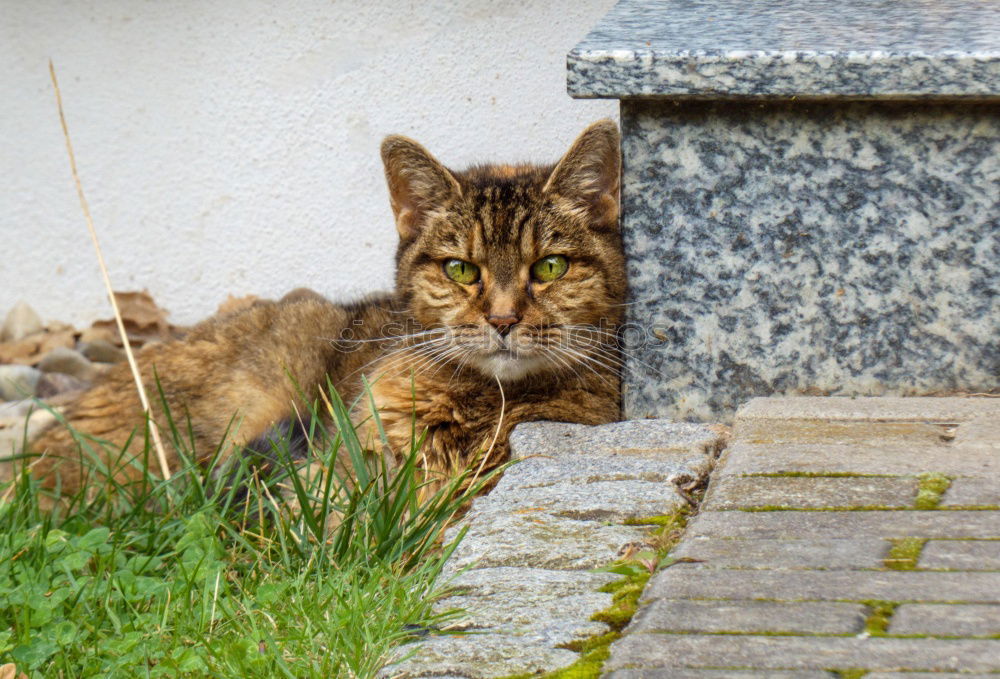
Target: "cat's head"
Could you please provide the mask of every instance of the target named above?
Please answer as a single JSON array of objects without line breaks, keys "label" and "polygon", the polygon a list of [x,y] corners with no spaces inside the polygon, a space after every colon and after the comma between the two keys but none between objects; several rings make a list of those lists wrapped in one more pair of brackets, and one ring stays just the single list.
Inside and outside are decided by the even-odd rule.
[{"label": "cat's head", "polygon": [[416,142],[402,136],[390,136],[382,144],[382,155],[400,241],[397,253],[397,293],[413,318],[428,330],[440,360],[461,361],[503,381],[514,381],[531,374],[561,370],[579,363],[611,362],[599,352],[606,351],[622,315],[626,283],[618,220],[620,160],[619,135],[615,122],[603,120],[590,125],[555,166],[517,165],[477,166],[463,172],[449,171]]}]

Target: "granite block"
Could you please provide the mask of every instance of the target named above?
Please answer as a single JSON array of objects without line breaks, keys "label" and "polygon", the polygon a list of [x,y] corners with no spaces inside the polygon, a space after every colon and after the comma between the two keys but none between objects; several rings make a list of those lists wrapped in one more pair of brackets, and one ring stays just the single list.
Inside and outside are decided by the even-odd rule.
[{"label": "granite block", "polygon": [[1000,103],[774,102],[624,100],[621,109],[623,136],[622,226],[631,292],[625,346],[628,356],[622,399],[627,418],[715,419],[732,416],[737,406],[751,397],[776,394],[905,395],[957,390],[983,392],[1000,387],[1000,278],[995,273],[1000,254],[1000,193]]},{"label": "granite block", "polygon": [[[603,676],[607,679],[838,679],[839,675],[831,672],[817,671],[787,671],[761,670],[717,669],[629,669],[615,671]],[[926,679],[939,679],[935,677]]]},{"label": "granite block", "polygon": [[[740,406],[737,416],[740,421],[764,421],[771,422],[792,420],[866,422],[921,422],[946,424],[963,423],[956,432],[956,439],[973,436],[972,431],[979,431],[978,427],[1000,418],[1000,399],[985,397],[887,397],[763,397],[755,398]],[[966,430],[971,424],[976,426]]]},{"label": "granite block", "polygon": [[955,0],[912,0],[903,4],[892,0],[843,0],[835,4],[816,0],[782,0],[749,4],[741,0],[621,0],[568,56],[568,90],[573,96],[614,98],[660,96],[745,97],[880,97],[996,96],[1000,91],[1000,7],[996,3]]}]

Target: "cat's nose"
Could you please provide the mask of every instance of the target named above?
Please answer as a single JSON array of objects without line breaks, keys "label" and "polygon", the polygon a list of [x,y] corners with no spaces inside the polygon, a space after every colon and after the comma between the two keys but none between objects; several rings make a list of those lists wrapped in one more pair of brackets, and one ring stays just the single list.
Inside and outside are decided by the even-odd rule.
[{"label": "cat's nose", "polygon": [[492,315],[487,316],[487,321],[496,328],[497,332],[502,336],[506,336],[513,327],[519,322],[520,318],[516,315],[512,313]]}]

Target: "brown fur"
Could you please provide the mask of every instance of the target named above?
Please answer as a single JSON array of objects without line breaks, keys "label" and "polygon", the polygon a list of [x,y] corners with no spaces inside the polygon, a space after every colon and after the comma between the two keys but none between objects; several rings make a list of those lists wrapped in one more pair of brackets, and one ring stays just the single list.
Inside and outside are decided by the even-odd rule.
[{"label": "brown fur", "polygon": [[[387,137],[382,150],[399,237],[395,293],[341,306],[300,290],[278,303],[265,303],[201,323],[183,340],[146,348],[138,356],[147,388],[155,395],[154,370],[174,418],[191,421],[196,455],[203,461],[222,444],[225,453],[263,434],[278,421],[292,417],[324,389],[328,376],[348,404],[360,394],[363,374],[373,383],[372,394],[394,455],[408,450],[415,413],[417,430],[428,432],[424,451],[429,471],[449,472],[469,464],[495,464],[507,457],[507,436],[518,422],[546,419],[594,424],[612,421],[619,417],[619,358],[613,341],[625,292],[624,266],[617,223],[619,159],[617,128],[608,120],[589,126],[557,166],[509,165],[475,167],[460,174],[447,170],[419,145],[403,137]],[[128,366],[119,365],[68,409],[65,419],[77,430],[123,446],[143,419]],[[49,489],[73,494],[85,483],[75,444],[65,427],[56,426],[43,433],[31,446],[40,456],[31,471]],[[531,264],[552,253],[565,256],[570,263],[564,276],[547,284],[531,279]],[[442,263],[455,257],[479,265],[482,279],[470,286],[447,279]],[[354,415],[368,441],[378,441],[367,401]],[[135,465],[118,464],[113,473],[119,484],[137,480]],[[518,318],[505,337],[489,324],[489,316]],[[160,407],[154,404],[154,417],[163,429],[168,424]],[[506,403],[501,409],[501,382]],[[130,451],[144,448],[133,441]]]}]

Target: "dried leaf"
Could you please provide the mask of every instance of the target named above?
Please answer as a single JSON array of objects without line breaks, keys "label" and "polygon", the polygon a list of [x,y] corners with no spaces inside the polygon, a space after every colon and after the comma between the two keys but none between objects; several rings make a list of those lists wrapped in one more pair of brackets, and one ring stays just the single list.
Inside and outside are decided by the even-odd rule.
[{"label": "dried leaf", "polygon": [[0,364],[5,364],[10,363],[24,365],[31,365],[39,360],[38,350],[41,340],[40,334],[36,334],[17,341],[7,342],[0,343]]},{"label": "dried leaf", "polygon": [[[180,330],[171,326],[167,320],[167,312],[156,305],[148,291],[114,292],[118,304],[124,326],[130,342],[140,345],[153,340],[167,340],[180,336]],[[122,341],[118,335],[116,322],[112,319],[96,321],[91,328],[109,330],[113,334],[102,338],[122,346]]]},{"label": "dried leaf", "polygon": [[28,679],[27,675],[23,673],[18,673],[15,663],[8,663],[0,666],[0,679]]}]

